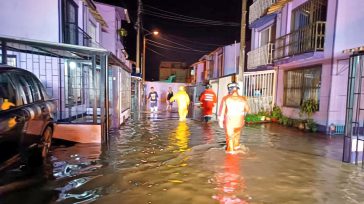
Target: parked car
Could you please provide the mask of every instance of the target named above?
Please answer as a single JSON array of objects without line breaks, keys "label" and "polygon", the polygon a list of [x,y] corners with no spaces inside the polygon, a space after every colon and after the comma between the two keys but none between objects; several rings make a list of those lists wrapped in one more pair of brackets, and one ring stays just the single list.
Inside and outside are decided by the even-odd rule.
[{"label": "parked car", "polygon": [[55,100],[50,98],[47,94],[44,87],[34,74],[23,69],[0,65],[0,153],[0,162],[2,163],[18,153],[25,161],[29,162],[36,157],[39,158],[46,157],[51,146],[52,137],[53,133],[55,116],[57,108]]}]

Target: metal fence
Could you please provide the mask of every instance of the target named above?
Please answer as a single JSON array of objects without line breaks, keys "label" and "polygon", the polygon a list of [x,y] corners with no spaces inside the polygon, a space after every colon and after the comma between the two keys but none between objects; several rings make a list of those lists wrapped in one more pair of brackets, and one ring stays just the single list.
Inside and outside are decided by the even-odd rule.
[{"label": "metal fence", "polygon": [[275,102],[276,82],[276,73],[273,69],[268,71],[264,71],[250,72],[244,73],[244,83],[242,91],[243,95],[248,97],[248,102],[250,106],[252,113],[256,113],[262,110],[267,111],[271,111],[273,107]]}]

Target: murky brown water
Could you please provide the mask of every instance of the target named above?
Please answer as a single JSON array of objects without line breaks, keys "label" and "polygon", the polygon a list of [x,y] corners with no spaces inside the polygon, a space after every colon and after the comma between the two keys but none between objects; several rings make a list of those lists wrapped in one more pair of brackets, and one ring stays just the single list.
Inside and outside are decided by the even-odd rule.
[{"label": "murky brown water", "polygon": [[[243,203],[364,203],[364,171],[356,166],[340,162],[341,152],[341,139],[329,139],[313,134],[307,134],[275,125],[260,125],[246,127],[242,141],[250,149],[248,154],[229,155],[224,152],[224,133],[216,124],[204,125],[197,121],[180,122],[174,118],[158,118],[152,120],[146,119],[131,120],[121,130],[113,132],[110,145],[106,147],[95,145],[76,145],[68,147],[57,147],[52,151],[51,161],[52,167],[27,176],[16,170],[10,171],[0,177],[2,183],[16,180],[33,182],[31,187],[1,196],[0,203],[136,203],[224,203],[228,204]],[[47,178],[41,177],[39,172],[46,172]]]}]

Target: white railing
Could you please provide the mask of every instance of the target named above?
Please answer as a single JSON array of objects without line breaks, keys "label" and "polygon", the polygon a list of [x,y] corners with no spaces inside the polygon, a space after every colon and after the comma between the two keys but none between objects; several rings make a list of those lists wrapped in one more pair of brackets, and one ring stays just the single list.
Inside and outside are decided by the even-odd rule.
[{"label": "white railing", "polygon": [[244,83],[242,91],[244,96],[248,96],[248,102],[250,106],[252,113],[256,113],[262,110],[271,111],[275,102],[276,84],[276,70],[268,70],[270,71],[248,72],[244,73]]},{"label": "white railing", "polygon": [[276,3],[277,0],[256,0],[249,8],[249,24],[250,24],[261,17],[261,16],[265,15],[267,10],[272,4]]},{"label": "white railing", "polygon": [[268,65],[273,63],[273,51],[274,45],[273,43],[269,43],[256,49],[247,53],[248,58],[247,61],[247,68],[250,70],[258,67],[259,66]]}]

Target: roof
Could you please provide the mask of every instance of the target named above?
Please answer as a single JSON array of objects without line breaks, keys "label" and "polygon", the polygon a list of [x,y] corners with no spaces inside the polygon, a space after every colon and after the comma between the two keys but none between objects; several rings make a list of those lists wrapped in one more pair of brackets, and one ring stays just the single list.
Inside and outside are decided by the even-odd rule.
[{"label": "roof", "polygon": [[361,46],[354,48],[347,49],[343,50],[343,53],[347,54],[351,54],[359,52],[364,52],[364,45],[362,46]]},{"label": "roof", "polygon": [[293,0],[277,0],[276,3],[272,4],[268,9],[267,14],[271,14],[277,12],[283,8],[286,4],[292,1]]},{"label": "roof", "polygon": [[52,42],[41,41],[37,40],[33,40],[22,38],[13,37],[5,36],[0,36],[0,41],[6,42],[6,46],[8,50],[17,51],[27,53],[29,53],[55,57],[73,59],[84,59],[89,57],[93,55],[108,55],[111,53],[105,49],[101,48],[88,47],[76,45],[67,44]]},{"label": "roof", "polygon": [[84,4],[85,2],[87,6],[89,10],[89,11],[100,24],[104,29],[107,28],[108,28],[108,26],[106,22],[101,15],[97,10],[96,6],[95,5],[92,0],[83,0]]}]

